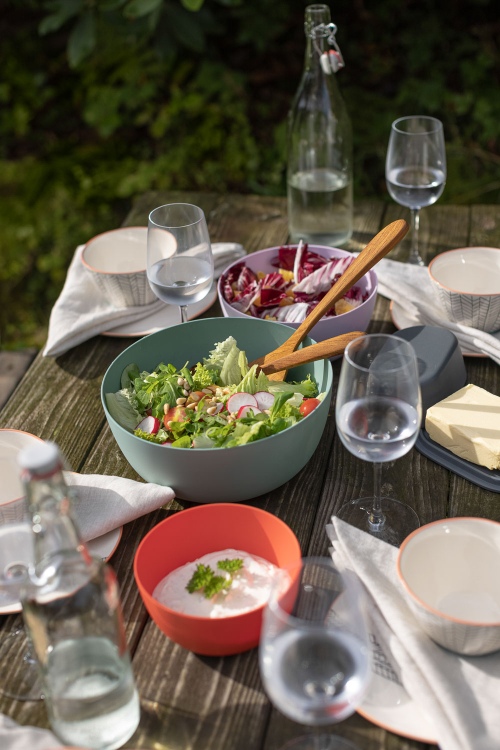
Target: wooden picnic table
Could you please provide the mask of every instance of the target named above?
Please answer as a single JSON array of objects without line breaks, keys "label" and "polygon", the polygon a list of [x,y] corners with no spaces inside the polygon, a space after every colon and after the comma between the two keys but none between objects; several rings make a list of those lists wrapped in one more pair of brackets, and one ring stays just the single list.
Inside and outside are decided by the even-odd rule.
[{"label": "wooden picnic table", "polygon": [[[165,517],[190,505],[175,499],[168,506],[127,525],[111,562],[120,581],[128,641],[142,704],[142,717],[139,729],[125,747],[182,750],[278,750],[286,740],[304,733],[303,727],[288,720],[272,708],[261,686],[256,650],[226,658],[200,657],[167,640],[147,615],[134,581],[132,567],[135,550],[147,531]],[[100,385],[105,369],[132,340],[99,335],[55,359],[36,356],[0,413],[0,427],[17,428],[58,443],[75,472],[117,475],[140,480],[122,456],[107,425],[100,401]],[[336,436],[333,402],[323,437],[309,464],[285,485],[250,502],[281,517],[296,532],[304,555],[327,555],[329,543],[324,529],[335,510],[348,500],[371,493],[372,466],[348,454]],[[199,204],[206,212],[212,241],[234,241],[242,243],[248,252],[288,242],[286,202],[283,198],[172,192],[138,197],[125,224],[146,225],[149,211],[157,205],[178,200]],[[423,524],[447,516],[471,515],[500,520],[499,495],[482,489],[440,467],[415,450],[383,469],[383,493],[407,501],[418,513]],[[500,246],[500,219],[498,206],[454,206],[438,204],[422,212],[421,226],[422,244],[427,260],[442,250],[466,246]],[[335,727],[335,732],[357,743],[362,750],[421,750],[431,745],[391,733],[356,714]],[[346,249],[359,251],[383,226],[397,218],[407,218],[406,212],[395,204],[370,201],[356,204],[353,237]],[[0,696],[0,710],[21,723],[48,727],[44,702],[19,702]],[[487,358],[466,357],[469,381],[500,395],[500,368]],[[369,331],[395,332],[387,300],[379,296]],[[0,665],[2,684],[14,670],[22,669],[21,659],[4,660]],[[21,622],[19,614],[0,617],[0,630],[8,632]],[[406,239],[389,257],[401,258],[409,244]],[[217,301],[204,317],[221,315]],[[340,365],[339,360],[333,364],[336,387]]]}]

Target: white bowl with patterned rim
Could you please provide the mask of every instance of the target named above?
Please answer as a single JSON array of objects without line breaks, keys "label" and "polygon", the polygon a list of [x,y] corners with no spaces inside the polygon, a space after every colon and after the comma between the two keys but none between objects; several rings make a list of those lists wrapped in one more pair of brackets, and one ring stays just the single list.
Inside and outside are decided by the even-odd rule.
[{"label": "white bowl with patterned rim", "polygon": [[500,330],[500,248],[469,247],[446,251],[436,256],[429,264],[428,271],[448,320],[488,332]]},{"label": "white bowl with patterned rim", "polygon": [[156,300],[147,278],[147,227],[125,227],[100,234],[89,240],[83,248],[81,259],[83,265],[106,300],[118,308],[146,305]]},{"label": "white bowl with patterned rim", "polygon": [[438,644],[454,652],[467,655],[483,655],[500,649],[500,523],[483,518],[457,517],[437,521],[420,527],[406,538],[400,548],[397,559],[397,573],[407,600],[423,631]]}]

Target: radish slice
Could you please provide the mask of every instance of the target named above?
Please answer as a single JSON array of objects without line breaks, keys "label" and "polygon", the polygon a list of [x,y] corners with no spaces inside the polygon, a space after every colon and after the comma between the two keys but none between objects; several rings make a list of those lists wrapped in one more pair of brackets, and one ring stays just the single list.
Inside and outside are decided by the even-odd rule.
[{"label": "radish slice", "polygon": [[257,400],[252,394],[244,392],[238,392],[229,397],[227,404],[227,410],[230,412],[238,412],[241,407],[247,405],[258,408]]},{"label": "radish slice", "polygon": [[248,404],[240,407],[237,414],[237,418],[245,417],[250,411],[254,414],[262,413],[260,412],[262,411],[258,408]]},{"label": "radish slice", "polygon": [[275,398],[274,394],[266,391],[260,391],[255,394],[255,398],[257,402],[258,408],[261,410],[270,409],[273,405]]},{"label": "radish slice", "polygon": [[156,434],[160,427],[160,421],[158,418],[151,416],[147,416],[137,425],[136,429],[137,429],[150,434]]}]

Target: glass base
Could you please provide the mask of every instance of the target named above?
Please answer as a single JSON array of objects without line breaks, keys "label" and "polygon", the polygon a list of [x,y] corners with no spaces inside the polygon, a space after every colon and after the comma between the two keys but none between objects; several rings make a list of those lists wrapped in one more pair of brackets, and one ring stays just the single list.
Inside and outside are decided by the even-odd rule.
[{"label": "glass base", "polygon": [[283,746],[280,750],[361,750],[358,746],[339,736],[324,734],[318,734],[313,733],[301,736],[290,741]]},{"label": "glass base", "polygon": [[0,660],[5,664],[9,664],[10,671],[4,670],[0,682],[0,693],[9,698],[21,701],[35,701],[43,699],[43,689],[38,664],[31,650],[31,646],[23,629],[19,629],[0,637]]},{"label": "glass base", "polygon": [[381,501],[381,508],[385,519],[383,524],[374,524],[369,520],[373,501],[373,497],[367,497],[344,504],[335,515],[344,521],[386,542],[398,547],[408,535],[420,526],[420,521],[415,511],[407,505],[395,499],[383,497]]}]

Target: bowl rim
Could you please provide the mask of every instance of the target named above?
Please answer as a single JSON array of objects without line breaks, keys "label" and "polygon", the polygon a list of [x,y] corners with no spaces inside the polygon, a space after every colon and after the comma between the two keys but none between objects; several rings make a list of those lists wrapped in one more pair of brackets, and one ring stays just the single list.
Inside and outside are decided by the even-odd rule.
[{"label": "bowl rim", "polygon": [[398,551],[396,559],[396,570],[398,578],[403,587],[410,597],[415,602],[428,612],[448,622],[471,627],[494,628],[500,627],[500,620],[493,622],[483,622],[476,620],[468,620],[452,616],[445,613],[428,604],[415,593],[407,582],[402,571],[402,559],[405,552],[412,541],[422,533],[426,533],[430,528],[449,524],[468,522],[482,526],[485,523],[497,526],[500,532],[500,522],[482,517],[464,516],[458,516],[456,517],[439,519],[419,527],[412,532],[405,538]]},{"label": "bowl rim", "polygon": [[[247,257],[256,257],[262,253],[269,253],[278,251],[282,247],[293,248],[297,249],[298,244],[286,244],[261,249],[256,251],[250,252],[227,265],[223,270],[217,282],[217,289],[219,301],[221,306],[225,305],[229,307],[237,313],[237,317],[241,316],[245,318],[252,317],[235,309],[233,305],[224,298],[222,287],[223,276],[233,267],[244,262]],[[350,314],[358,310],[370,301],[375,294],[376,296],[378,289],[378,278],[374,267],[365,272],[364,276],[369,276],[373,287],[368,296],[359,306],[342,314],[342,317]],[[354,258],[356,257],[355,253],[337,247],[308,243],[309,247],[323,250],[339,252],[342,257],[352,256]],[[283,321],[271,321],[281,323],[287,325],[298,327],[301,323],[294,323]],[[331,318],[325,319],[323,316],[316,325],[319,325],[330,322]],[[320,252],[318,254],[327,257]]]},{"label": "bowl rim", "polygon": [[108,236],[123,233],[130,230],[145,230],[147,235],[147,226],[134,225],[134,226],[121,227],[103,232],[96,235],[87,241],[82,248],[81,257],[82,263],[90,272],[105,276],[118,276],[123,277],[138,274],[146,273],[146,267],[134,270],[122,271],[104,271],[90,264],[86,258],[86,251],[96,241]]},{"label": "bowl rim", "polygon": [[[41,442],[45,442],[43,439],[31,433],[18,429],[14,428],[2,427],[0,430],[0,437],[2,433],[18,433],[28,437],[33,438]],[[24,499],[25,495],[19,495],[21,496],[12,499],[5,502],[0,502],[0,509],[6,508],[10,505],[17,503]]]},{"label": "bowl rim", "polygon": [[[222,509],[227,510],[228,506],[246,511],[250,509],[259,516],[271,517],[280,525],[289,531],[297,548],[298,560],[301,556],[301,550],[300,543],[293,529],[284,521],[274,514],[257,507],[242,503],[208,503],[178,511],[164,519],[150,529],[140,542],[135,552],[133,562],[133,572],[136,583],[139,589],[138,565],[137,560],[140,552],[145,546],[148,539],[157,528],[165,525],[180,514],[199,512],[209,512],[209,509]],[[213,623],[220,619],[225,622],[232,621],[236,622],[240,619],[256,613],[264,609],[266,602],[245,612],[240,613],[221,618],[214,618],[184,613],[169,607],[153,597],[153,593],[145,590],[145,585],[141,584],[145,595],[163,612],[171,617],[186,619],[191,622],[206,623]]]},{"label": "bowl rim", "polygon": [[428,273],[432,281],[438,286],[447,291],[464,296],[471,297],[483,297],[487,298],[500,296],[500,292],[482,293],[463,291],[450,286],[441,281],[438,280],[434,274],[436,273],[436,268],[432,269],[435,263],[436,267],[440,261],[445,260],[445,256],[457,253],[465,253],[469,254],[469,251],[476,251],[481,250],[500,252],[500,248],[481,246],[472,246],[470,247],[456,248],[448,250],[438,254],[429,262],[428,269]]}]

